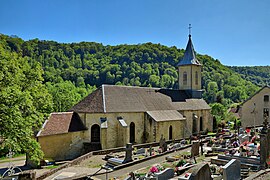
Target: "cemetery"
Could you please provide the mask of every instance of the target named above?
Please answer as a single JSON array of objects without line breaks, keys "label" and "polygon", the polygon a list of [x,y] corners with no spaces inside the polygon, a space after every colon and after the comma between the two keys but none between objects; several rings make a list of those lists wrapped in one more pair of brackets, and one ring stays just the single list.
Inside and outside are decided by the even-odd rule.
[{"label": "cemetery", "polygon": [[[258,175],[259,172],[268,168],[270,147],[268,145],[270,141],[270,130],[268,126],[267,117],[266,117],[262,128],[258,131],[248,129],[245,131],[240,131],[232,133],[224,133],[218,134],[214,137],[209,136],[202,139],[200,137],[191,139],[189,141],[183,140],[178,143],[173,143],[167,144],[162,138],[160,141],[159,147],[134,149],[132,153],[126,153],[126,155],[122,161],[113,157],[108,159],[106,165],[114,168],[126,161],[126,159],[133,161],[139,160],[164,153],[178,150],[178,148],[186,146],[189,144],[190,150],[180,153],[166,155],[163,161],[152,166],[141,169],[130,173],[125,179],[194,179],[224,179],[228,180],[233,179],[243,179],[251,177],[255,179]],[[127,157],[128,155],[133,154],[133,158]]]},{"label": "cemetery", "polygon": [[[181,180],[194,179],[214,179],[218,180],[243,179],[251,177],[256,180],[256,174],[263,172],[263,176],[267,176],[269,160],[270,146],[268,145],[270,141],[270,130],[268,126],[267,118],[266,117],[263,126],[258,132],[252,129],[248,129],[244,131],[217,133],[210,136],[205,136],[195,135],[188,138],[179,140],[167,141],[162,136],[158,143],[135,145],[128,143],[126,147],[104,151],[94,151],[76,159],[68,164],[68,162],[54,169],[47,171],[41,175],[37,172],[30,171],[12,175],[15,177],[31,177],[31,179],[59,179],[127,179],[146,179],[150,180],[159,179],[177,179]],[[81,172],[68,172],[70,167],[81,169]],[[126,172],[125,169],[133,169],[129,172]],[[139,168],[132,168],[139,164]],[[47,162],[48,166],[52,162]],[[148,164],[143,166],[144,163]]]},{"label": "cemetery", "polygon": [[[175,179],[183,180],[190,179],[228,179],[244,179],[249,177],[253,177],[257,173],[268,168],[270,148],[267,143],[270,142],[270,130],[266,118],[264,124],[260,132],[254,132],[253,130],[239,131],[239,133],[217,133],[213,136],[192,136],[186,139],[171,141],[167,141],[162,137],[158,143],[141,145],[140,146],[129,143],[122,149],[116,149],[109,151],[98,151],[87,154],[79,161],[71,163],[62,169],[61,173],[57,175],[57,171],[47,175],[37,175],[32,179],[50,179],[54,177],[61,179],[109,179],[113,178],[120,179]],[[120,172],[124,172],[124,170],[151,160],[156,163],[150,163],[144,167],[136,168],[132,171],[114,175]],[[82,173],[63,173],[70,167],[82,168],[85,167],[89,168]],[[20,176],[33,177],[33,173],[27,176],[27,170]],[[96,160],[90,159],[96,156],[101,160]],[[49,172],[48,170],[45,174]]]}]

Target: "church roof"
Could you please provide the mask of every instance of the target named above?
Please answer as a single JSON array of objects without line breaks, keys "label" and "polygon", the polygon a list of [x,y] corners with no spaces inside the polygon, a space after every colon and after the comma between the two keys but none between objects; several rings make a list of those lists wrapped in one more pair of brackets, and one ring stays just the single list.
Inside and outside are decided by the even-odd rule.
[{"label": "church roof", "polygon": [[159,111],[147,111],[146,113],[150,116],[156,121],[169,121],[179,120],[183,120],[187,119],[183,117],[183,115],[176,110],[163,110]]},{"label": "church roof", "polygon": [[184,52],[184,57],[181,59],[177,65],[177,66],[188,65],[201,65],[199,61],[197,60],[194,49],[191,38],[191,35],[189,35],[189,38],[188,43],[186,47],[185,54]]},{"label": "church roof", "polygon": [[89,95],[80,102],[70,109],[70,111],[92,113],[122,112],[139,112],[167,110],[193,110],[210,109],[209,105],[202,99],[191,99],[190,95],[184,90],[177,90],[156,88],[140,87],[125,86],[107,85],[103,85],[95,91]]},{"label": "church roof", "polygon": [[88,129],[83,125],[83,124],[78,114],[74,112],[62,112],[60,113],[51,113],[48,119],[43,125],[42,129],[38,132],[37,137],[44,136],[60,134],[64,134],[64,133],[80,131]]}]

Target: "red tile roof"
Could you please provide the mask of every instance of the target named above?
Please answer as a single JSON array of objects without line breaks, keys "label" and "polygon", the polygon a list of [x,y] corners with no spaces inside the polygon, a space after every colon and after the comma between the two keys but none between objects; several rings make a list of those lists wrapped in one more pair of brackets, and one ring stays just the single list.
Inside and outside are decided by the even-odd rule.
[{"label": "red tile roof", "polygon": [[73,112],[62,112],[58,113],[51,113],[47,121],[44,123],[42,128],[37,135],[37,137],[44,136],[60,134],[68,133],[69,132],[73,132],[77,131],[86,130],[86,128],[83,124],[78,114]]}]

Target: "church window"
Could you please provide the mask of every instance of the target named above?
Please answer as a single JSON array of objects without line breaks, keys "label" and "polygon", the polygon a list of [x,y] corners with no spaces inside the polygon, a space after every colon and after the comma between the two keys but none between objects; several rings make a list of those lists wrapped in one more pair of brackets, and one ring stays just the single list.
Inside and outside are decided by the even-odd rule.
[{"label": "church window", "polygon": [[169,129],[169,140],[173,139],[172,126],[170,126]]},{"label": "church window", "polygon": [[264,95],[264,102],[269,102],[269,95]]},{"label": "church window", "polygon": [[135,124],[136,123],[132,122],[130,124],[130,143],[134,143],[135,141]]},{"label": "church window", "polygon": [[185,71],[183,74],[183,85],[187,85],[187,73]]},{"label": "church window", "polygon": [[200,131],[203,131],[203,119],[204,118],[200,117]]},{"label": "church window", "polygon": [[198,72],[196,70],[195,75],[195,84],[198,85]]},{"label": "church window", "polygon": [[95,124],[91,127],[91,142],[100,142],[100,129],[99,125]]}]

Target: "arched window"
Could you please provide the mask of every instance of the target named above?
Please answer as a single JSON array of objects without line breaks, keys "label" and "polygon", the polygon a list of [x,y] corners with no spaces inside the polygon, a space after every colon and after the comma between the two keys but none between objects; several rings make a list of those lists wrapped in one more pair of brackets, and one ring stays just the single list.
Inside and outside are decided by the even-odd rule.
[{"label": "arched window", "polygon": [[195,75],[195,85],[198,85],[198,72],[196,70]]},{"label": "arched window", "polygon": [[93,126],[92,124],[91,131],[91,142],[100,142],[100,126],[96,124],[94,124]]},{"label": "arched window", "polygon": [[136,123],[132,122],[130,124],[130,143],[134,143],[135,141],[135,124]]},{"label": "arched window", "polygon": [[264,102],[269,102],[269,95],[264,95]]},{"label": "arched window", "polygon": [[169,129],[169,140],[173,139],[172,126],[170,126]]},{"label": "arched window", "polygon": [[204,118],[200,117],[200,131],[203,131],[203,119]]},{"label": "arched window", "polygon": [[183,74],[183,85],[187,85],[187,73],[185,71]]}]

